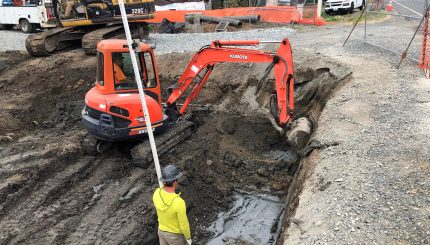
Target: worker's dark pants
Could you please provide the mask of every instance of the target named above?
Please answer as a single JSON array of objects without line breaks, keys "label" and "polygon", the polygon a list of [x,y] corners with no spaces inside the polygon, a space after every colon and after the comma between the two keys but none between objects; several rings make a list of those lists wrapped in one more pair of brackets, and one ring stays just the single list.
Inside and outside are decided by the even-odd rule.
[{"label": "worker's dark pants", "polygon": [[184,236],[185,235],[161,231],[162,230],[158,230],[158,233],[160,245],[187,245],[187,242]]}]

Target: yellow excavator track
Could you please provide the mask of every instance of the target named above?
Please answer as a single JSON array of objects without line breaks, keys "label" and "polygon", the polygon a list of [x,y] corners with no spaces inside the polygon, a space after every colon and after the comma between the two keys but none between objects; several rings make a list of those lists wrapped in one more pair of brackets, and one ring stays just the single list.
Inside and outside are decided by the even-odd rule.
[{"label": "yellow excavator track", "polygon": [[33,34],[28,36],[25,43],[26,48],[29,54],[36,57],[43,56],[48,56],[56,51],[63,49],[68,47],[67,42],[62,43],[61,36],[66,32],[73,30],[73,28],[56,28],[44,32]]},{"label": "yellow excavator track", "polygon": [[[29,54],[35,57],[49,56],[56,52],[75,46],[79,46],[81,45],[85,53],[91,55],[96,54],[96,50],[98,42],[104,39],[119,38],[123,38],[124,32],[122,25],[118,24],[116,25],[100,26],[94,26],[91,28],[74,28],[70,27],[66,28],[57,28],[34,34],[28,36],[26,40],[26,48]],[[130,25],[133,37],[147,38],[149,34],[148,24],[144,22],[132,23]],[[141,33],[139,34],[138,28],[141,28]]]}]

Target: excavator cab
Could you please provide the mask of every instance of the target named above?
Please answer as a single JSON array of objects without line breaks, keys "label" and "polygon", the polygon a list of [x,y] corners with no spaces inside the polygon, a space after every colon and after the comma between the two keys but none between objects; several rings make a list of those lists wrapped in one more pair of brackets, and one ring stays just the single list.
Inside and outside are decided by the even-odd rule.
[{"label": "excavator cab", "polygon": [[[121,19],[118,0],[54,0],[53,5],[53,10],[58,20],[63,27],[70,27],[100,24],[105,24],[122,21]],[[154,17],[155,7],[153,0],[140,0],[134,1],[124,1],[127,15],[131,21],[139,21],[149,19]]]},{"label": "excavator cab", "polygon": [[[147,134],[147,133],[137,86],[130,55],[126,40],[115,40],[113,39],[100,42],[97,47],[97,72],[95,86],[86,94],[85,101],[85,107],[82,112],[82,116],[84,125],[91,134],[98,139],[108,141],[120,141],[125,140]],[[161,89],[155,62],[153,48],[149,45],[141,43],[139,47],[140,51],[136,53],[137,63],[145,93],[145,99],[148,106],[153,129],[156,132],[160,131],[166,127],[169,123],[168,118],[163,112],[163,107],[161,103]]]},{"label": "excavator cab", "polygon": [[[113,52],[112,57],[113,73],[114,87],[115,91],[134,90],[138,88],[135,78],[134,73],[133,66],[131,60],[130,54],[127,52]],[[158,83],[155,74],[155,70],[153,64],[152,56],[151,52],[146,51],[138,53],[137,57],[138,67],[140,73],[144,88],[152,89],[156,87]]]}]

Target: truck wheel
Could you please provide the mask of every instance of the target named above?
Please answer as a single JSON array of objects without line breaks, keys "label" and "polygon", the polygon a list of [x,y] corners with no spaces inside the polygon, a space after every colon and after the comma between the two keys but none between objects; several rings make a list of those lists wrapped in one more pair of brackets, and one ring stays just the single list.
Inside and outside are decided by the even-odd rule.
[{"label": "truck wheel", "polygon": [[5,30],[9,30],[13,29],[14,25],[10,24],[4,24],[3,27]]},{"label": "truck wheel", "polygon": [[355,7],[353,2],[352,1],[351,6],[348,12],[351,14],[353,13]]},{"label": "truck wheel", "polygon": [[25,33],[31,33],[35,30],[35,26],[32,24],[26,19],[22,19],[21,21],[20,19],[20,24],[21,30]]},{"label": "truck wheel", "polygon": [[362,3],[362,4],[359,8],[359,10],[363,10],[363,9],[365,5],[365,0],[363,0]]}]

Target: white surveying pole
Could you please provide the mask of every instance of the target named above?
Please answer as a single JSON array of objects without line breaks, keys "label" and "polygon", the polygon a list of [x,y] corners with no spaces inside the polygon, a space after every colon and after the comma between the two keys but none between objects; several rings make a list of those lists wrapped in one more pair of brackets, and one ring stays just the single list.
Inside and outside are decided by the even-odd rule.
[{"label": "white surveying pole", "polygon": [[161,176],[161,170],[160,166],[157,152],[151,123],[146,102],[145,95],[137,63],[136,56],[135,52],[132,45],[133,41],[132,40],[125,9],[123,0],[118,1],[122,19],[123,25],[127,40],[130,55],[134,71],[136,81],[143,110],[146,127],[149,138],[151,148],[152,152],[158,180],[160,188],[164,186],[160,180]]}]

